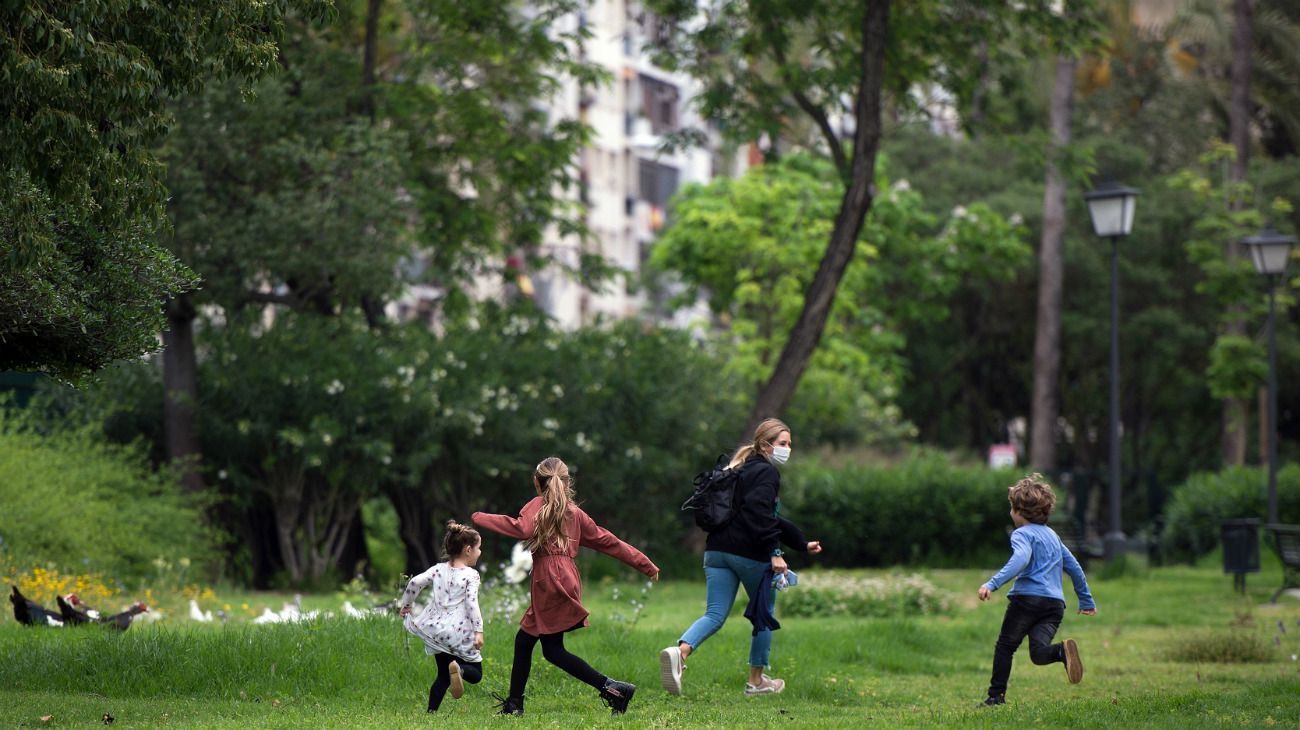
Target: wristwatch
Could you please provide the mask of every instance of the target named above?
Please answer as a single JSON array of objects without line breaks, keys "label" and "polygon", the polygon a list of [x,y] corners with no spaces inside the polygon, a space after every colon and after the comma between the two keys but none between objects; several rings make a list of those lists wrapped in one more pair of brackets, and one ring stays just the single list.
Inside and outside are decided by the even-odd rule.
[{"label": "wristwatch", "polygon": [[784,555],[783,551],[779,548],[777,548],[772,550],[771,555],[773,557],[779,557]]}]

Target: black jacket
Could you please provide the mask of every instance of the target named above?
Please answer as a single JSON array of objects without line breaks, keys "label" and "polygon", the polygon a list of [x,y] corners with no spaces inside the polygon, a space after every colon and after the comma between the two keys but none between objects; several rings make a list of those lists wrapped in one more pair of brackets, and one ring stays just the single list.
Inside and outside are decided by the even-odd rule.
[{"label": "black jacket", "polygon": [[780,476],[778,468],[756,453],[739,466],[740,478],[736,488],[734,513],[730,522],[724,527],[709,534],[706,541],[706,550],[724,552],[764,562],[769,561],[772,553],[782,542],[796,551],[807,552],[807,541],[797,526],[776,514],[780,487]]}]

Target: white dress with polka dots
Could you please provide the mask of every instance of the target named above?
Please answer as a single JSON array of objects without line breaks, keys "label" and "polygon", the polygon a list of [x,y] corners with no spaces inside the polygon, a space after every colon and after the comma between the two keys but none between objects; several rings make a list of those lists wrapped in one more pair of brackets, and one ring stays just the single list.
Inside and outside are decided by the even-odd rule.
[{"label": "white dress with polka dots", "polygon": [[431,586],[431,596],[427,605],[419,615],[408,615],[403,622],[404,628],[424,640],[427,654],[446,653],[473,662],[483,661],[480,652],[474,646],[474,633],[483,631],[483,620],[478,601],[480,577],[476,569],[469,567],[453,568],[446,562],[437,564],[425,572],[412,578],[399,601],[399,608],[409,606],[424,589]]}]

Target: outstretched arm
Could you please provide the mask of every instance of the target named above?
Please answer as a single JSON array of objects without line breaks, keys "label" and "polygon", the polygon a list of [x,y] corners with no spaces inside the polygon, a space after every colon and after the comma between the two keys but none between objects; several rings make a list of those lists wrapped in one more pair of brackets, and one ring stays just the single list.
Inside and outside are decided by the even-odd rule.
[{"label": "outstretched arm", "polygon": [[987,600],[987,594],[984,589],[988,592],[994,592],[1001,586],[1017,576],[1028,564],[1032,555],[1032,549],[1029,539],[1018,532],[1013,532],[1011,536],[1012,555],[1008,561],[1001,570],[981,586],[981,600]]},{"label": "outstretched arm", "polygon": [[531,501],[522,508],[518,518],[503,515],[480,512],[476,512],[471,515],[471,519],[476,526],[513,538],[523,540],[533,536],[536,526],[535,517],[537,509],[534,503],[540,502],[540,497]]},{"label": "outstretched arm", "polygon": [[399,610],[404,615],[409,612],[409,608],[419,594],[427,587],[431,584],[436,566],[430,568],[425,572],[411,578],[398,602]]},{"label": "outstretched arm", "polygon": [[1071,579],[1078,600],[1079,612],[1086,615],[1094,615],[1096,611],[1096,604],[1090,592],[1083,569],[1068,547],[1062,545],[1063,553],[1063,569]]},{"label": "outstretched arm", "polygon": [[617,559],[653,579],[658,577],[659,569],[649,558],[636,548],[624,542],[611,532],[598,525],[583,511],[577,510],[581,529],[580,545],[593,549]]}]

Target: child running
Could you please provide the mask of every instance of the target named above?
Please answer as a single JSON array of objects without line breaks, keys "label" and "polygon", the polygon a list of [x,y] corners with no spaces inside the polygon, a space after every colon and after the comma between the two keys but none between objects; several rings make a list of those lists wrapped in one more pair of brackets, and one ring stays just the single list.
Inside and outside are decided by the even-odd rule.
[{"label": "child running", "polygon": [[[483,620],[478,602],[480,578],[474,567],[481,553],[481,535],[473,528],[448,520],[443,545],[443,561],[411,579],[399,601],[400,615],[404,617],[404,628],[424,640],[427,654],[434,655],[437,666],[437,675],[430,688],[427,711],[436,713],[449,687],[453,699],[459,699],[464,694],[464,682],[478,683],[482,677]],[[418,616],[412,617],[411,604],[424,588],[432,586],[430,601]]]},{"label": "child running", "polygon": [[531,668],[533,651],[540,640],[546,660],[596,689],[615,715],[625,713],[637,686],[612,679],[595,670],[582,659],[568,652],[564,645],[564,633],[587,626],[589,613],[581,603],[582,586],[574,559],[581,545],[612,556],[657,581],[660,569],[641,552],[598,525],[576,504],[572,478],[565,462],[551,456],[537,465],[531,482],[538,495],[522,507],[518,518],[477,512],[471,518],[479,527],[524,541],[534,557],[530,591],[530,604],[522,619],[515,640],[514,656],[508,697],[501,700],[500,714],[523,715],[524,695]]},{"label": "child running", "polygon": [[985,601],[1001,586],[1015,577],[1015,585],[1008,593],[1008,605],[995,649],[991,682],[983,706],[1004,704],[1014,654],[1025,637],[1029,636],[1031,660],[1039,666],[1063,661],[1069,682],[1078,683],[1083,677],[1083,668],[1076,643],[1072,638],[1056,644],[1051,643],[1063,618],[1065,603],[1061,582],[1062,569],[1070,575],[1079,604],[1079,615],[1096,615],[1096,607],[1080,564],[1054,531],[1045,525],[1056,503],[1053,491],[1040,474],[1033,473],[1009,488],[1010,515],[1016,527],[1010,537],[1013,555],[999,572],[978,589],[979,600]]}]

